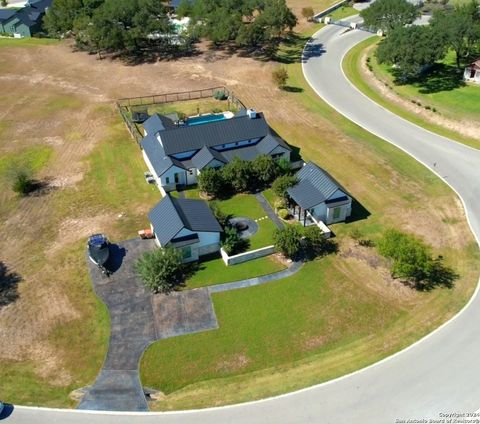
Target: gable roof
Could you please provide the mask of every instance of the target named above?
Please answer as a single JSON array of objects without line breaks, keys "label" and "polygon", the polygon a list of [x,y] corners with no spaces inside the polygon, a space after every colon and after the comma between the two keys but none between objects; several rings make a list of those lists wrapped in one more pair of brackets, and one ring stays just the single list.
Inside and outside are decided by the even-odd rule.
[{"label": "gable roof", "polygon": [[287,191],[291,198],[300,206],[304,209],[308,209],[326,201],[338,190],[339,190],[346,194],[346,192],[338,182],[325,171],[312,162],[308,162],[298,171],[296,175],[299,181],[295,186],[289,188]]},{"label": "gable roof", "polygon": [[140,144],[151,164],[157,175],[160,176],[172,166],[174,165],[182,169],[185,169],[184,165],[179,161],[174,158],[171,158],[165,155],[165,153],[160,143],[153,134],[149,134],[143,138]]},{"label": "gable roof", "polygon": [[181,199],[173,198],[167,194],[150,212],[148,216],[150,221],[153,225],[154,231],[161,245],[164,246],[170,242],[184,227],[192,231],[205,232],[222,232],[222,228],[213,214],[206,201],[193,199]]},{"label": "gable roof", "polygon": [[225,164],[227,161],[221,153],[214,150],[206,146],[204,146],[192,157],[191,162],[197,169],[201,170],[213,160],[215,159]]},{"label": "gable roof", "polygon": [[269,132],[269,128],[262,114],[257,114],[257,118],[250,118],[247,116],[241,116],[223,120],[208,122],[200,125],[176,127],[162,131],[160,135],[165,152],[168,155],[200,149],[204,146],[210,147],[246,140],[265,137]]},{"label": "gable roof", "polygon": [[8,20],[9,19],[17,13],[17,10],[13,9],[0,9],[0,21]]}]

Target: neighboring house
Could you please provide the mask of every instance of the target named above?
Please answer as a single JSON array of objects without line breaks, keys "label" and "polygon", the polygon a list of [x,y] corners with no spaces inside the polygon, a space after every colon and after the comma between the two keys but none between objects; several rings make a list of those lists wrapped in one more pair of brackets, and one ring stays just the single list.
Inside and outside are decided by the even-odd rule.
[{"label": "neighboring house", "polygon": [[262,154],[271,155],[274,159],[285,158],[290,161],[290,147],[281,139],[273,135],[263,115],[250,109],[241,111],[235,115],[231,113],[203,115],[182,121],[176,120],[170,116],[153,115],[144,122],[144,137],[140,144],[143,150],[144,159],[150,171],[156,180],[162,193],[174,190],[179,186],[191,185],[197,183],[197,177],[202,170],[208,167],[215,168],[222,167],[236,157],[245,160],[252,160]]},{"label": "neighboring house", "polygon": [[478,84],[480,84],[480,58],[465,68],[464,75],[464,80],[467,81],[474,82]]},{"label": "neighboring house", "polygon": [[312,162],[307,162],[297,173],[298,183],[287,190],[292,202],[292,206],[295,216],[306,225],[307,221],[312,217],[315,223],[321,221],[326,224],[330,224],[343,221],[351,215],[351,208],[352,198],[348,195],[346,190],[325,171]]},{"label": "neighboring house", "polygon": [[163,248],[168,247],[172,247],[181,251],[182,257],[184,262],[196,261],[201,256],[220,251],[220,235],[223,230],[213,214],[206,201],[191,199],[180,199],[174,198],[167,194],[150,212],[148,216],[151,223],[151,227],[156,239],[158,245]]},{"label": "neighboring house", "polygon": [[12,34],[16,38],[30,37],[41,30],[43,16],[52,2],[52,0],[29,0],[22,9],[0,9],[0,33]]}]

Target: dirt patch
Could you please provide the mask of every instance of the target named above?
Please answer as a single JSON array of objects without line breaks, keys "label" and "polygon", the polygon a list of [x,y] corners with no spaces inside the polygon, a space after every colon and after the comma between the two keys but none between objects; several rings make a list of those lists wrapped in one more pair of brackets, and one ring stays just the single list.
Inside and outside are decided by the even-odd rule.
[{"label": "dirt patch", "polygon": [[239,353],[234,355],[227,358],[223,359],[218,363],[216,367],[216,371],[221,372],[227,372],[238,371],[245,368],[250,362],[249,358],[244,354]]},{"label": "dirt patch", "polygon": [[340,256],[346,261],[345,266],[340,262],[340,268],[345,272],[351,273],[352,271],[349,266],[355,266],[356,281],[363,286],[367,287],[385,299],[390,301],[394,301],[398,304],[403,305],[413,304],[418,298],[418,294],[412,289],[407,287],[399,280],[392,277],[389,270],[389,265],[386,259],[382,257],[376,252],[375,248],[359,246],[355,241],[346,239],[342,244]]},{"label": "dirt patch", "polygon": [[479,139],[480,128],[480,124],[474,122],[470,119],[457,119],[453,120],[443,115],[429,111],[423,107],[414,104],[410,101],[405,99],[395,92],[395,89],[390,86],[390,82],[382,80],[369,70],[366,64],[366,60],[376,46],[372,46],[365,50],[360,59],[360,70],[364,80],[383,96],[390,101],[400,106],[410,112],[421,117],[429,122],[459,133],[467,137]]},{"label": "dirt patch", "polygon": [[[390,210],[389,212],[398,214],[397,224],[403,231],[414,234],[423,239],[425,243],[435,248],[441,248],[447,246],[452,246],[465,247],[471,242],[470,231],[466,223],[463,207],[459,199],[455,196],[453,202],[440,199],[434,200],[432,206],[425,210],[421,207],[417,209],[403,209],[399,215],[397,211]],[[443,229],[432,231],[432,228],[439,229]]]}]

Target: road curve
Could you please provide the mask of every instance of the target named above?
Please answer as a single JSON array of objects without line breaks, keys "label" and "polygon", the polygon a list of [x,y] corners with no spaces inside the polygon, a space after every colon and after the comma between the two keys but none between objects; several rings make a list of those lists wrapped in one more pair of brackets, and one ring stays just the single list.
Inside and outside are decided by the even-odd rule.
[{"label": "road curve", "polygon": [[[394,423],[396,419],[438,418],[438,413],[477,411],[480,406],[480,340],[477,329],[480,322],[480,296],[476,296],[458,317],[406,350],[359,372],[324,384],[267,400],[221,408],[174,413],[124,414],[38,409],[15,407],[6,423],[92,423],[143,423],[181,423],[185,424],[232,423],[333,423],[337,424],[366,423]],[[304,72],[309,82],[319,95],[345,116],[379,136],[403,149],[431,168],[437,163],[435,171],[451,185],[463,199],[471,226],[478,240],[480,236],[480,208],[475,203],[480,197],[480,152],[428,132],[395,116],[365,97],[352,87],[341,71],[341,58],[350,48],[367,37],[365,33],[354,31],[343,34],[344,28],[328,26],[317,33],[310,42],[320,47],[316,50],[325,52],[319,56],[313,55],[304,62]]]}]

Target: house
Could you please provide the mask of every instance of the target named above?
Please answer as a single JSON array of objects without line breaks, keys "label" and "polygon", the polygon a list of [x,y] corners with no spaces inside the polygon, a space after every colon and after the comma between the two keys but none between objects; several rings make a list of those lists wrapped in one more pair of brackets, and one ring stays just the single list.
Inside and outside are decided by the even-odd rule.
[{"label": "house", "polygon": [[234,157],[250,161],[262,154],[271,155],[274,159],[285,158],[290,161],[290,147],[281,139],[273,135],[263,115],[251,109],[243,110],[236,114],[229,112],[218,114],[211,114],[188,118],[183,122],[174,117],[155,114],[144,122],[144,137],[140,143],[143,150],[143,157],[149,169],[162,193],[168,192],[176,189],[180,186],[191,185],[197,183],[197,176],[206,168],[219,168],[230,162]]},{"label": "house", "polygon": [[465,68],[464,75],[464,80],[467,81],[474,82],[478,84],[480,84],[480,58]]},{"label": "house", "polygon": [[206,201],[191,199],[180,199],[174,198],[167,194],[150,212],[148,216],[151,223],[151,227],[156,239],[157,244],[163,248],[168,247],[172,247],[181,251],[182,257],[184,262],[196,261],[201,256],[220,251],[220,235],[223,230],[213,214]]},{"label": "house", "polygon": [[43,16],[52,2],[52,0],[29,0],[22,9],[0,9],[0,33],[7,33],[12,35],[17,38],[30,37],[41,30]]},{"label": "house", "polygon": [[343,221],[351,215],[351,209],[352,199],[344,188],[337,182],[325,171],[312,162],[307,162],[297,173],[298,183],[287,190],[289,196],[291,200],[291,206],[295,216],[306,226],[308,220],[311,223],[317,223],[321,221],[327,225]]}]

